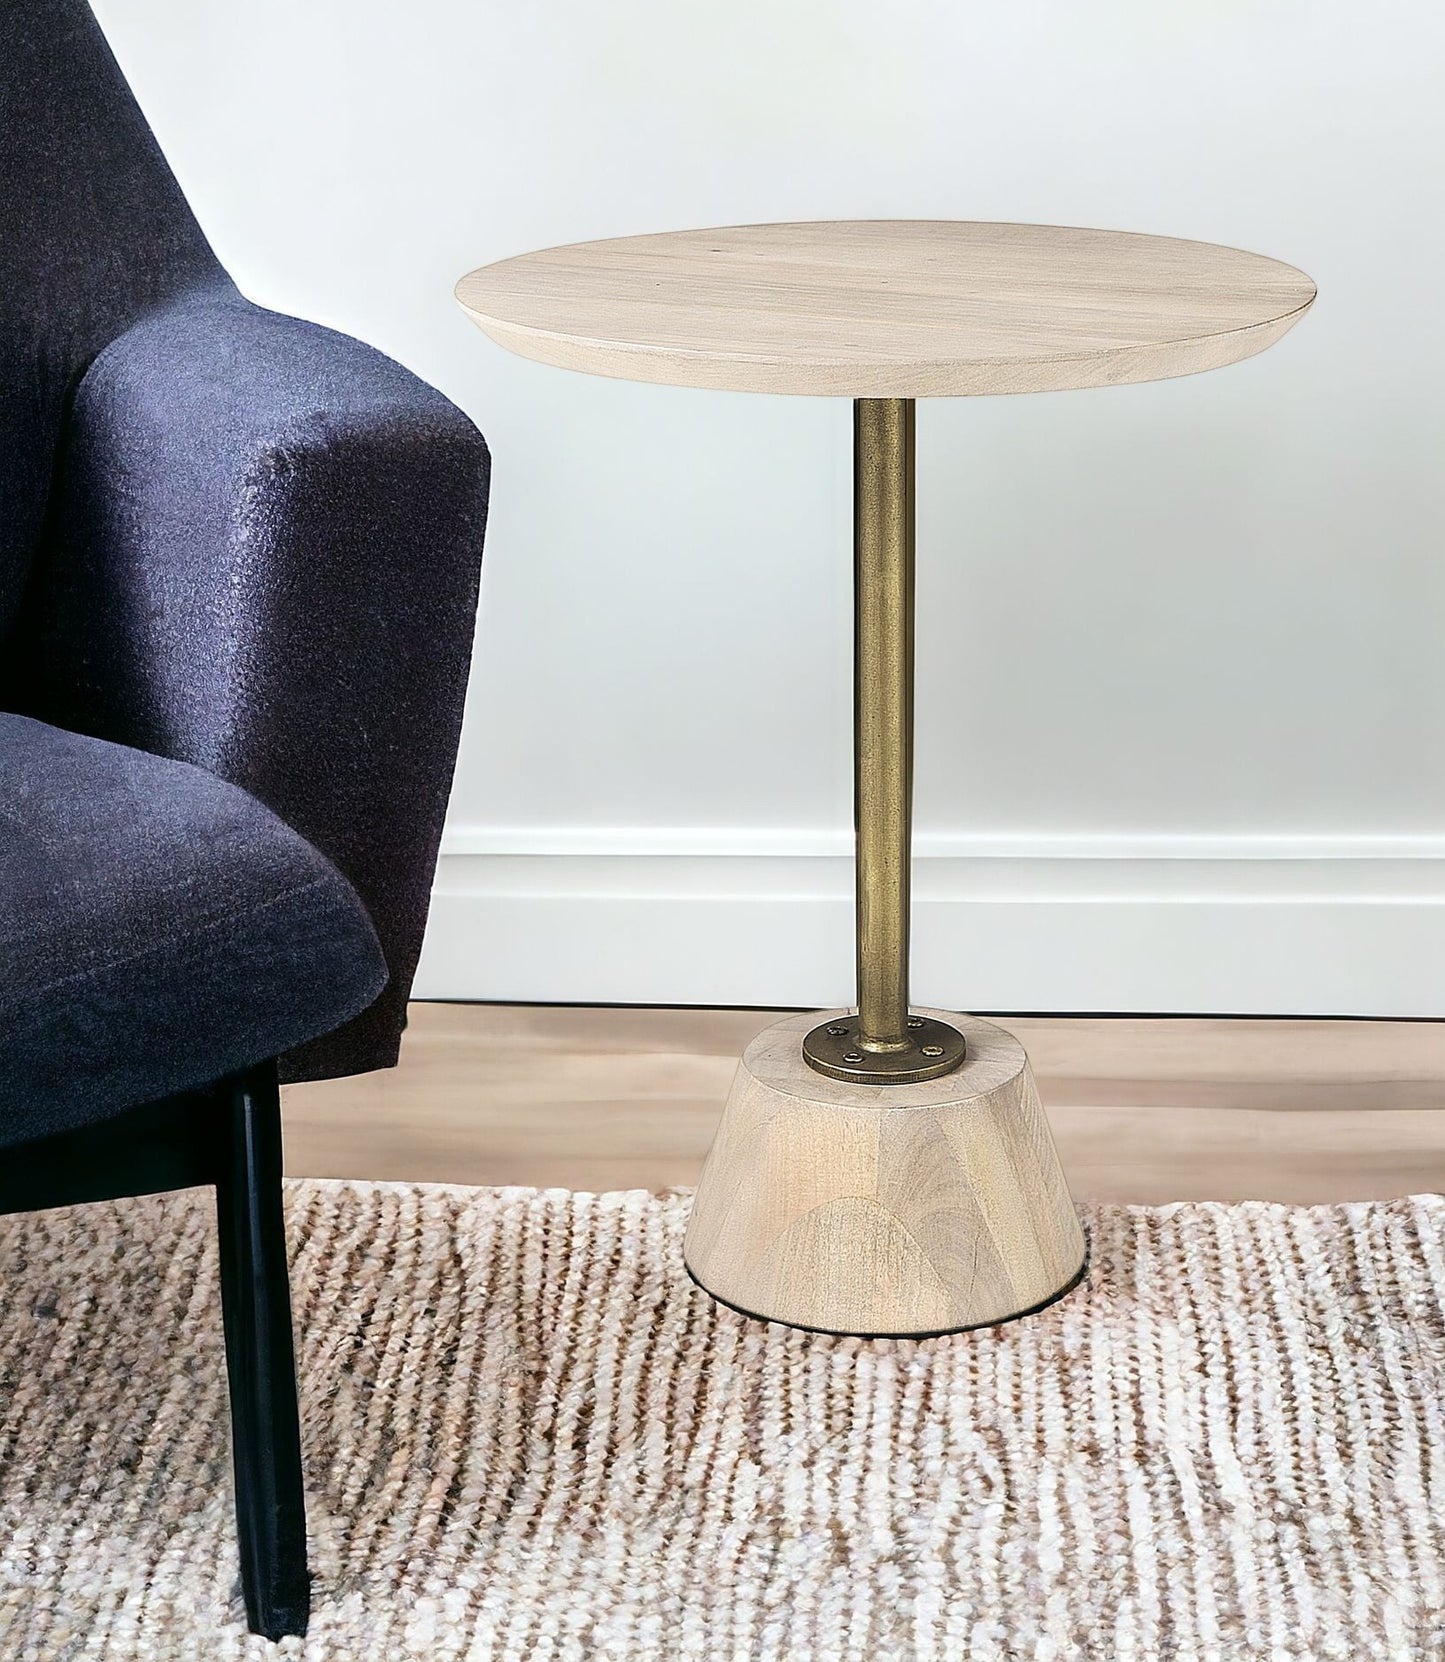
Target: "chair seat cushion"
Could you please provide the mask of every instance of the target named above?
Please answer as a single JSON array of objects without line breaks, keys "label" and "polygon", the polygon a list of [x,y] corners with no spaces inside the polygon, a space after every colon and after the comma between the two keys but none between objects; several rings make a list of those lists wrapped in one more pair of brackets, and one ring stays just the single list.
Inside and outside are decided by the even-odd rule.
[{"label": "chair seat cushion", "polygon": [[0,1147],[75,1127],[137,1104],[199,1087],[329,1031],[370,1004],[385,983],[386,969],[370,920],[350,885],[327,860],[253,797],[197,768],[0,713]]}]

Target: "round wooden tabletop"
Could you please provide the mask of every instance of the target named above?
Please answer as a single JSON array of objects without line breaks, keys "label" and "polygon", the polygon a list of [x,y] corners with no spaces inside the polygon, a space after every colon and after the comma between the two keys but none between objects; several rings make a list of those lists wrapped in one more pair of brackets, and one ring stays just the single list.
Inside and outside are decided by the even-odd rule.
[{"label": "round wooden tabletop", "polygon": [[603,376],[714,389],[850,397],[916,397],[1029,392],[1148,381],[1220,367],[1262,351],[1289,330],[1315,298],[1313,281],[1289,264],[1235,249],[1164,237],[1087,229],[952,221],[858,221],[755,225],[610,239],[532,252],[478,269],[459,281],[456,297],[475,322],[501,346],[538,361]]}]

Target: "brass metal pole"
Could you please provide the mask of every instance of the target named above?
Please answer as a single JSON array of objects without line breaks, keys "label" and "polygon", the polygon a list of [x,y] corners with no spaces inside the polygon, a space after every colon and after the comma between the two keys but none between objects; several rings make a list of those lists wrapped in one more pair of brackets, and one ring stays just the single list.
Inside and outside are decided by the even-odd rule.
[{"label": "brass metal pole", "polygon": [[912,399],[868,399],[854,403],[855,683],[855,783],[858,1043],[867,1053],[884,1054],[907,1049],[913,745],[915,409]]},{"label": "brass metal pole", "polygon": [[908,1083],[949,1073],[963,1062],[963,1036],[943,1022],[909,1014],[909,989],[913,720],[915,524],[914,400],[887,398],[854,401],[855,686],[855,793],[858,1016],[820,1025],[804,1038],[804,1058],[820,1073],[861,1083]]}]

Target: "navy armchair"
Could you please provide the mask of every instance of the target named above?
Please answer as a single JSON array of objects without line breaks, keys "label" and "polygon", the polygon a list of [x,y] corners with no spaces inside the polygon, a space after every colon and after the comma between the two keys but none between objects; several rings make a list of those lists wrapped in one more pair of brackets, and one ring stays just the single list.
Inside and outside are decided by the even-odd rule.
[{"label": "navy armchair", "polygon": [[279,1084],[393,1064],[420,944],[463,708],[490,469],[482,437],[444,397],[362,343],[247,303],[216,263],[83,0],[3,0],[0,32],[0,1212],[215,1183],[243,1589],[250,1625],[272,1637],[305,1631],[308,1601],[300,1448],[281,1206]]}]

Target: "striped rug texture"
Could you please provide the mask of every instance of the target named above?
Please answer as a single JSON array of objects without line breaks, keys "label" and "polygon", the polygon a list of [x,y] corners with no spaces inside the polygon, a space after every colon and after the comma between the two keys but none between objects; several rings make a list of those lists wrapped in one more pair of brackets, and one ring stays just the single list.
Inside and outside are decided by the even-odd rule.
[{"label": "striped rug texture", "polygon": [[[713,1305],[682,1273],[685,1197],[300,1182],[289,1193],[316,1579],[312,1632],[278,1654],[327,1662],[569,1662],[573,1659],[820,1662],[1226,1659],[1421,1659],[1445,1656],[1445,1200],[1298,1209],[1257,1204],[1085,1209],[1093,1255],[1086,1285],[1043,1315],[999,1329],[924,1342],[838,1340],[753,1323]],[[193,1193],[0,1220],[0,1648],[5,1662],[179,1662],[279,1655],[238,1623],[210,1197]]]}]

